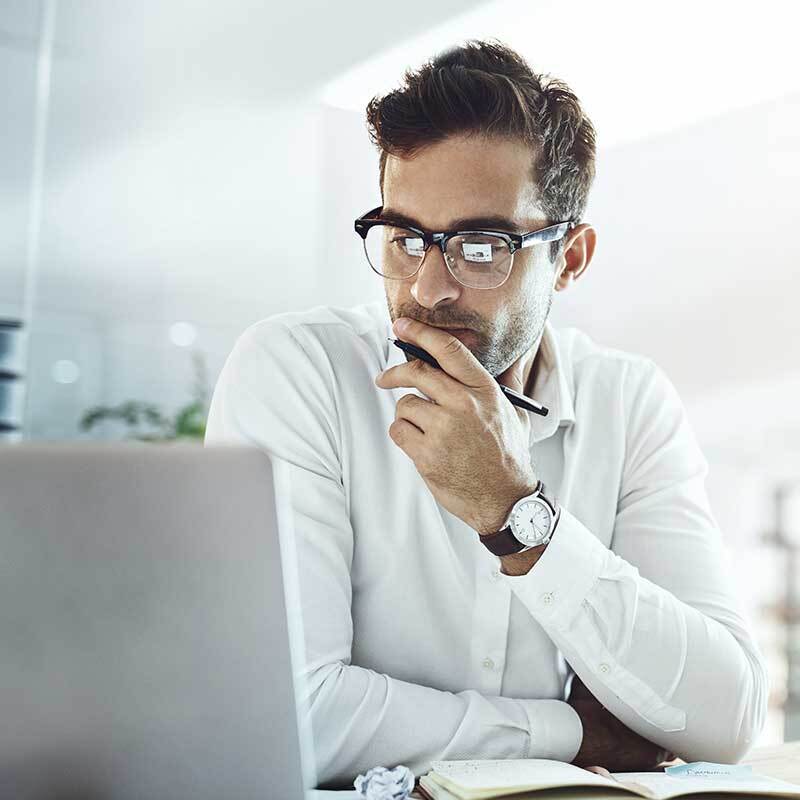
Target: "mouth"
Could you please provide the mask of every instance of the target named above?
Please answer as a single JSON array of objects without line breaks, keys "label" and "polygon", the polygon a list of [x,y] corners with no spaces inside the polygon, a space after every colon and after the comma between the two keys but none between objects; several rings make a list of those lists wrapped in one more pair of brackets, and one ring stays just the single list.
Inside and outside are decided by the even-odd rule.
[{"label": "mouth", "polygon": [[460,327],[451,327],[435,326],[431,326],[450,333],[461,333],[473,330],[472,329]]},{"label": "mouth", "polygon": [[462,341],[468,339],[474,335],[474,331],[472,329],[462,328],[440,328],[444,331],[455,337]]}]

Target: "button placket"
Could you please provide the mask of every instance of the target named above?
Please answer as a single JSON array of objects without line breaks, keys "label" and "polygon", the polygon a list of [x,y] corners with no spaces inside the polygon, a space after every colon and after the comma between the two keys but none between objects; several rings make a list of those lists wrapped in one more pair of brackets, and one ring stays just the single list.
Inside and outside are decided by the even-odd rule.
[{"label": "button placket", "polygon": [[488,694],[500,694],[507,644],[511,590],[502,581],[499,565],[499,560],[487,552],[476,554],[475,574],[476,590],[472,626],[471,659],[474,687]]}]

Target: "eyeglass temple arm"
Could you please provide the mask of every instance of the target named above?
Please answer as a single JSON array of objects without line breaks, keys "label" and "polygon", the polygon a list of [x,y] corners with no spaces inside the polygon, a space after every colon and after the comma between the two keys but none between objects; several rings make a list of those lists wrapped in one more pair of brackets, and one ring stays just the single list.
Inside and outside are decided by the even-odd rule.
[{"label": "eyeglass temple arm", "polygon": [[555,241],[563,237],[568,231],[577,226],[578,222],[570,220],[565,222],[555,224],[544,229],[527,234],[522,236],[521,247],[525,248],[534,244],[550,242]]}]

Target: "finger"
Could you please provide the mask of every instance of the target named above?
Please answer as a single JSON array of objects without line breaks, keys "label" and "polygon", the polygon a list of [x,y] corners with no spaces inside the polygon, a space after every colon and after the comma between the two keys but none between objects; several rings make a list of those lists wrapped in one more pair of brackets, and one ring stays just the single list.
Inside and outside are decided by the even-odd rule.
[{"label": "finger", "polygon": [[424,446],[424,433],[417,428],[410,422],[404,419],[397,419],[389,426],[389,435],[393,442],[409,456],[415,463],[419,454]]},{"label": "finger", "polygon": [[492,384],[494,380],[466,346],[458,339],[445,331],[409,318],[401,318],[395,321],[393,328],[397,336],[404,340],[422,347],[436,359],[444,371],[461,383],[475,388]]},{"label": "finger", "polygon": [[435,423],[437,413],[443,410],[433,402],[412,394],[406,394],[397,402],[395,419],[405,419],[424,433],[430,430]]},{"label": "finger", "polygon": [[591,766],[583,768],[586,770],[602,776],[611,779],[611,775],[609,771],[605,768],[600,766]]},{"label": "finger", "polygon": [[466,391],[464,386],[444,372],[418,359],[415,359],[406,363],[397,365],[386,370],[377,377],[375,382],[379,387],[388,389],[395,388],[416,388],[436,403],[444,405],[458,393]]}]

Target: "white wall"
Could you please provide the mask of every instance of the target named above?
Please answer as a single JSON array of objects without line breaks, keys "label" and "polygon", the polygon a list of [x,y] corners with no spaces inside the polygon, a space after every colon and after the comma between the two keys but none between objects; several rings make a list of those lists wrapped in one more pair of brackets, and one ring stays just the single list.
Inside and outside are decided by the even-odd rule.
[{"label": "white wall", "polygon": [[[214,377],[238,332],[257,319],[287,307],[301,306],[316,287],[317,214],[308,211],[316,192],[318,111],[301,106],[262,113],[217,107],[211,115],[185,116],[173,123],[115,143],[115,149],[72,160],[70,171],[50,170],[42,242],[42,264],[33,341],[34,361],[44,365],[69,355],[88,326],[101,336],[104,365],[82,361],[84,375],[102,370],[107,376],[93,402],[116,402],[134,398],[175,404],[185,392],[185,370],[175,370],[172,362],[179,361],[167,339],[168,327],[175,321],[191,321],[201,332],[196,345],[207,353]],[[33,436],[74,436],[74,416],[59,414],[56,422],[45,385],[32,383]],[[66,308],[81,324],[58,325]],[[57,338],[46,340],[44,329],[58,330]]]},{"label": "white wall", "polygon": [[[196,346],[207,355],[212,382],[239,331],[265,315],[327,297],[328,276],[321,270],[319,157],[321,108],[313,92],[334,74],[391,42],[415,33],[419,12],[432,24],[477,1],[441,0],[434,9],[421,0],[407,0],[404,14],[391,22],[358,6],[305,0],[278,10],[270,3],[244,0],[232,5],[203,0],[188,5],[146,0],[132,4],[117,0],[58,1],[46,154],[40,265],[31,348],[30,437],[56,439],[77,437],[79,416],[88,406],[131,399],[158,401],[170,408],[188,400],[189,356],[169,343],[166,332],[174,321],[190,321],[199,329]],[[39,0],[0,0],[0,91],[4,102],[0,149],[0,315],[18,316],[21,310],[30,181]],[[56,385],[50,377],[52,365],[59,359],[77,360],[81,376],[74,384]]]}]

